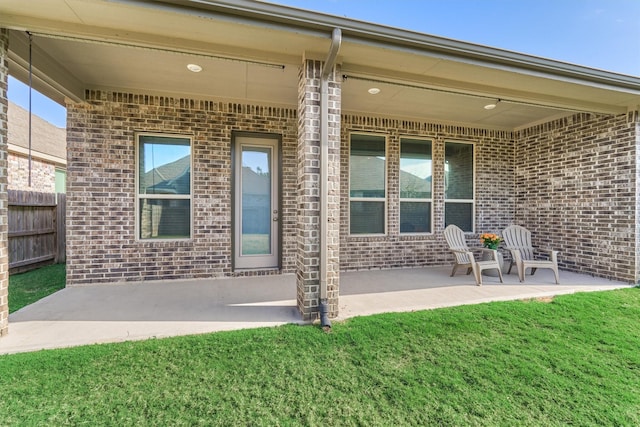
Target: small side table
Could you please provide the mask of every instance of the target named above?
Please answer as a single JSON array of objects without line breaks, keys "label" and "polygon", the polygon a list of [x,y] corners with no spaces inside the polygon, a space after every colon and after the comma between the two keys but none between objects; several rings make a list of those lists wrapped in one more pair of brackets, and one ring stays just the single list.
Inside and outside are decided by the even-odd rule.
[{"label": "small side table", "polygon": [[[504,274],[504,258],[502,253],[501,253],[499,249],[497,252],[498,262],[499,265],[502,273]],[[498,277],[498,272],[494,269],[483,270],[482,274],[489,276]],[[483,252],[482,256],[482,260],[486,261],[487,260],[491,260],[491,254],[487,252]]]}]

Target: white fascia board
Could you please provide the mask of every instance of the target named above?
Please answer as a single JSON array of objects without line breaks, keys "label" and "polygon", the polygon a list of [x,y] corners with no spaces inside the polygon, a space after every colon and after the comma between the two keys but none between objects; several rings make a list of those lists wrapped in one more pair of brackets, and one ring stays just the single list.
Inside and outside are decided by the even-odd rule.
[{"label": "white fascia board", "polygon": [[57,166],[62,166],[66,167],[67,162],[66,159],[40,152],[35,150],[31,150],[31,154],[28,148],[23,147],[10,143],[9,143],[7,147],[8,152],[18,154],[26,157],[30,154],[35,159],[46,161],[53,163]]}]

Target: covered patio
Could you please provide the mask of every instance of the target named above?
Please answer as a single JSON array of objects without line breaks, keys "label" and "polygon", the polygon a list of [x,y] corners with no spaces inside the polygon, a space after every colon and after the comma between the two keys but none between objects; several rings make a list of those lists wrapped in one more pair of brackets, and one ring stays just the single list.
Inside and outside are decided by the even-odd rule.
[{"label": "covered patio", "polygon": [[[95,0],[5,0],[0,7],[0,87],[10,75],[27,82],[67,108],[67,289],[10,318],[15,327],[0,349],[19,343],[25,327],[60,346],[69,330],[68,346],[84,334],[90,343],[314,320],[321,310],[338,319],[381,311],[398,311],[535,295],[542,289],[571,292],[590,275],[627,284],[638,283],[640,262],[638,143],[640,130],[640,78],[269,3],[244,0],[180,0],[111,2]],[[547,284],[544,271],[522,286],[512,273],[506,284],[476,288],[470,276],[449,278],[445,266],[451,258],[442,234],[448,224],[460,225],[470,242],[485,232],[499,233],[513,223],[532,231],[535,246],[560,250],[561,286]],[[7,275],[0,276],[0,336],[9,333]],[[0,156],[6,136],[5,94],[0,94]],[[7,262],[1,247],[7,233],[0,230],[0,267]],[[0,197],[7,185],[0,179]],[[139,283],[114,287],[115,282]]]},{"label": "covered patio", "polygon": [[[0,354],[16,353],[99,343],[120,342],[287,324],[308,324],[300,319],[294,298],[296,285],[294,274],[278,276],[185,280],[69,287],[10,315],[11,333],[0,341]],[[485,277],[483,286],[476,286],[472,277],[462,273],[450,278],[450,266],[349,272],[341,274],[340,316],[333,321],[341,321],[353,317],[389,312],[403,312],[489,302],[550,297],[569,293],[620,289],[631,285],[567,271],[560,271],[561,285],[555,285],[551,270],[538,270],[534,276],[527,276],[524,284],[519,282],[516,274],[504,275],[505,283],[501,284],[496,277]]]}]

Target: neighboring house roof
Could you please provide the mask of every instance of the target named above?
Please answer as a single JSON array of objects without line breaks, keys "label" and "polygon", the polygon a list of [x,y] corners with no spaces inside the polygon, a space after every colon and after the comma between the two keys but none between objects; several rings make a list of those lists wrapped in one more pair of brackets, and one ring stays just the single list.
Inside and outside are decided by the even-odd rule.
[{"label": "neighboring house roof", "polygon": [[[141,189],[146,189],[145,194],[189,194],[190,186],[190,156],[186,156],[173,162],[152,169],[146,172],[141,178]],[[269,194],[270,190],[271,179],[269,174],[255,172],[251,167],[243,166],[242,171],[242,178],[245,189],[250,191],[254,194],[262,195]]]},{"label": "neighboring house roof", "polygon": [[[62,165],[66,165],[66,130],[58,127],[37,116],[32,114],[31,117],[31,153],[33,157],[52,162]],[[23,108],[12,102],[8,102],[8,150],[22,155],[28,155],[29,147],[29,112]]]},{"label": "neighboring house roof", "polygon": [[[86,89],[108,89],[116,92],[154,94],[182,98],[215,100],[296,108],[298,99],[298,70],[304,59],[325,60],[329,48],[333,29],[341,29],[339,57],[342,113],[366,114],[495,129],[516,130],[579,112],[619,114],[637,110],[640,103],[640,78],[395,28],[283,6],[248,0],[178,0],[109,2],[96,0],[3,0],[0,4],[0,27],[10,28],[9,69],[11,74],[24,81],[27,77],[29,42],[24,30],[32,33],[36,81],[40,91],[63,103],[65,97],[82,102]],[[204,67],[201,73],[187,72],[187,63],[196,63]],[[498,99],[499,107],[489,111],[481,107]],[[366,92],[374,85],[382,91],[374,96]]]},{"label": "neighboring house roof", "polygon": [[[386,160],[381,158],[370,156],[350,156],[350,173],[349,180],[351,197],[362,197],[370,195],[371,192],[378,192],[385,189]],[[404,170],[400,170],[401,192],[423,193],[431,191],[431,183],[432,179],[431,175],[423,178]],[[421,195],[420,197],[426,197]]]},{"label": "neighboring house roof", "polygon": [[242,172],[243,194],[262,195],[266,195],[270,194],[271,176],[267,173],[259,173],[253,170],[250,166],[242,166]]},{"label": "neighboring house roof", "polygon": [[170,163],[165,164],[156,168],[151,169],[142,176],[141,189],[148,189],[143,193],[150,194],[190,194],[191,183],[190,178],[191,156],[187,155],[182,158]]},{"label": "neighboring house roof", "polygon": [[191,187],[190,178],[190,166],[179,175],[174,178],[169,179],[150,186],[148,188],[148,193],[155,194],[190,194]]}]

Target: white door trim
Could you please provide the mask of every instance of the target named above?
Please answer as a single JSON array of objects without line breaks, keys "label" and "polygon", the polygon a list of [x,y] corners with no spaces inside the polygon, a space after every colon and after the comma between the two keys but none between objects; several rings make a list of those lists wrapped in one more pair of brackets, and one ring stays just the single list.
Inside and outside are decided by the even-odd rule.
[{"label": "white door trim", "polygon": [[[278,268],[280,261],[280,241],[279,156],[279,139],[260,136],[239,135],[234,138],[233,176],[234,180],[233,247],[234,269],[255,269]],[[267,207],[258,199],[266,195],[269,199]],[[258,200],[252,208],[245,206],[253,200]]]}]

